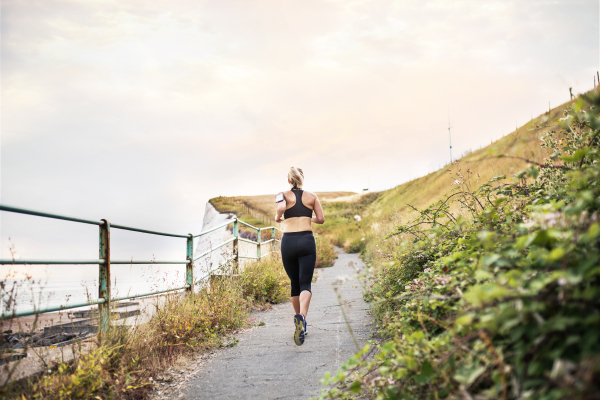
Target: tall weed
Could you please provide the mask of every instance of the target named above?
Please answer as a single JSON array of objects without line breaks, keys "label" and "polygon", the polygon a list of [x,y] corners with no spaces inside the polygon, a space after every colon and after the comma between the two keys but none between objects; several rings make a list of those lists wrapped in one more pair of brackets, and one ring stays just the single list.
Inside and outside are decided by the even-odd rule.
[{"label": "tall weed", "polygon": [[285,301],[289,295],[290,289],[290,283],[282,264],[280,255],[278,252],[245,266],[240,275],[243,294],[244,298],[259,305],[265,303],[277,303]]},{"label": "tall weed", "polygon": [[324,268],[332,266],[337,258],[338,257],[334,247],[330,239],[325,236],[321,235],[315,234],[315,241],[317,254],[317,258],[315,268]]}]

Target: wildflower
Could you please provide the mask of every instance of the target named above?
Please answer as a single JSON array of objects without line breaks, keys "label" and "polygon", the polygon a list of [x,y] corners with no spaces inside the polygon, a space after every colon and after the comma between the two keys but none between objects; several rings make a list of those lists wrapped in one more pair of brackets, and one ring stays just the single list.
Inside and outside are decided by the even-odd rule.
[{"label": "wildflower", "polygon": [[431,270],[431,268],[427,268],[423,271],[426,272],[430,272]]},{"label": "wildflower", "polygon": [[450,279],[450,277],[448,276],[437,276],[435,279],[435,283],[440,285],[442,286],[446,286],[448,283]]},{"label": "wildflower", "polygon": [[564,286],[568,283],[567,282],[566,278],[562,277],[563,278],[559,278],[557,282],[559,286]]}]

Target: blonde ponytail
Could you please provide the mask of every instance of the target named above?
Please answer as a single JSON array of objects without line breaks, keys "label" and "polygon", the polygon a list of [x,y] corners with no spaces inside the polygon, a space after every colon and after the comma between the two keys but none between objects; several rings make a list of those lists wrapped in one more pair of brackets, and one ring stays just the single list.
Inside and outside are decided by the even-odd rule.
[{"label": "blonde ponytail", "polygon": [[301,189],[303,185],[304,175],[302,169],[292,166],[289,171],[288,174],[288,179],[291,185],[292,185],[292,189]]}]

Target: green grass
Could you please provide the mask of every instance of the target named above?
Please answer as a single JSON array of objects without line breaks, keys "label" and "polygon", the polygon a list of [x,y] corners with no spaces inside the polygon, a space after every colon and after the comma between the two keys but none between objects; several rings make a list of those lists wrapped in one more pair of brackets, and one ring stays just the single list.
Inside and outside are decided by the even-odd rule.
[{"label": "green grass", "polygon": [[371,204],[381,196],[381,193],[369,193],[361,196],[357,196],[357,200],[341,201],[325,201],[322,203],[325,216],[325,223],[314,227],[316,232],[330,239],[336,245],[345,248],[346,251],[357,252],[361,250],[364,243],[362,239],[367,222],[363,221],[356,221],[354,218],[355,215],[363,216]]},{"label": "green grass", "polygon": [[[366,242],[378,236],[380,231],[412,218],[416,215],[409,205],[419,208],[425,208],[453,190],[452,183],[457,179],[466,180],[471,187],[475,188],[496,176],[504,175],[511,176],[524,168],[528,163],[521,158],[541,162],[548,154],[547,150],[540,147],[540,135],[558,127],[558,119],[562,117],[564,112],[574,101],[570,101],[539,116],[510,134],[483,148],[469,153],[455,162],[427,175],[378,193],[369,193],[350,201],[325,201],[323,204],[326,221],[322,227],[317,227],[316,231],[328,237],[337,245],[351,252],[361,252],[365,247]],[[361,221],[357,222],[353,219],[354,215],[361,215]],[[497,158],[497,154],[504,154],[510,157]]]},{"label": "green grass", "polygon": [[[389,222],[371,230],[372,239],[363,253],[369,272],[365,295],[379,328],[379,337],[346,362],[334,377],[327,373],[323,381],[329,387],[320,398],[352,399],[357,398],[390,399],[504,399],[597,399],[600,388],[600,220],[600,91],[594,91],[571,103],[566,122],[536,142],[542,152],[550,155],[539,164],[495,178],[489,182],[463,183],[438,196],[435,203],[411,212],[415,217],[385,215],[385,199],[382,195],[368,207],[381,213]],[[503,151],[537,152],[528,147],[527,141],[508,140]],[[396,198],[410,194],[410,190],[391,192]],[[506,168],[505,159],[500,158],[493,168]],[[535,128],[528,137],[535,137],[540,130]]]},{"label": "green grass", "polygon": [[[226,197],[222,197],[211,198],[209,201],[219,213],[231,213],[236,215],[240,219],[247,223],[260,228],[269,226],[273,226],[268,222],[271,222],[267,216],[259,211],[248,207],[244,202],[238,202],[237,198]],[[243,230],[247,228],[239,227]]]}]

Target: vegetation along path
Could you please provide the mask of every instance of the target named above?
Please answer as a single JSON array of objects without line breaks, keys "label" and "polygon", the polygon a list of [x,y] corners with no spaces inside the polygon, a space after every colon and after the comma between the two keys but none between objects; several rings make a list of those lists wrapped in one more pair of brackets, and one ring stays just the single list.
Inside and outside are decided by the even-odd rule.
[{"label": "vegetation along path", "polygon": [[206,362],[201,371],[189,380],[189,384],[183,391],[186,399],[306,399],[318,396],[322,387],[320,380],[326,371],[334,372],[357,351],[356,345],[346,325],[338,299],[339,294],[347,317],[359,346],[363,347],[371,332],[371,317],[367,314],[368,308],[362,297],[362,288],[357,276],[359,271],[364,271],[364,265],[357,254],[348,254],[338,249],[340,255],[333,267],[318,270],[318,279],[313,285],[313,298],[308,315],[308,336],[303,346],[296,346],[293,341],[293,311],[289,302],[274,306],[270,311],[254,312],[251,316],[266,324],[239,335],[237,346],[224,350],[218,357]]}]

